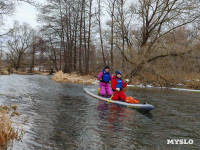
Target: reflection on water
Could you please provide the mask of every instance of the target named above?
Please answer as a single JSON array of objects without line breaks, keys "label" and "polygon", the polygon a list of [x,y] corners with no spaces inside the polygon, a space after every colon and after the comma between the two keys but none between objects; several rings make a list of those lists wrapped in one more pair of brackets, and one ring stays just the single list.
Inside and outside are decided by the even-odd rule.
[{"label": "reflection on water", "polygon": [[108,105],[107,103],[103,101],[99,101],[98,109],[99,111],[99,116],[100,118],[108,121],[109,125],[110,126],[107,126],[108,129],[117,130],[115,131],[120,130],[121,125],[123,120],[125,120],[125,118],[127,115],[126,110],[130,110],[128,109],[124,109],[124,108],[117,105],[111,104]]},{"label": "reflection on water", "polygon": [[[84,93],[83,88],[87,85],[80,85],[61,83],[57,83],[50,80],[50,77],[38,75],[29,76],[23,75],[11,75],[9,76],[0,76],[0,104],[18,104],[18,111],[22,114],[20,118],[28,118],[26,123],[21,122],[26,132],[21,142],[15,142],[13,149],[17,150],[22,149],[28,150],[31,149],[49,149],[56,150],[65,149],[69,150],[80,149],[88,150],[105,149],[131,149],[198,149],[200,145],[199,136],[200,138],[200,124],[199,113],[200,103],[199,104],[200,94],[196,93],[188,93],[173,91],[153,89],[144,89],[128,88],[126,95],[132,96],[142,102],[146,102],[154,105],[155,109],[149,113],[145,113],[111,104],[95,99]],[[194,139],[194,145],[167,145],[167,139]]]}]

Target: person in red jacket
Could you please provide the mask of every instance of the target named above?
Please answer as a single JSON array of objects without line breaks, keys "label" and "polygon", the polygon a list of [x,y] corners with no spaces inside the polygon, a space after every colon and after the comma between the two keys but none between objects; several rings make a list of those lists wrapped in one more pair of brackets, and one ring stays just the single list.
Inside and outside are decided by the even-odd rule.
[{"label": "person in red jacket", "polygon": [[129,79],[127,79],[125,85],[124,82],[121,77],[121,73],[120,71],[116,71],[116,76],[113,76],[113,78],[111,82],[111,87],[113,91],[113,94],[116,92],[115,96],[114,94],[112,98],[112,100],[118,100],[120,99],[121,101],[125,101],[126,97],[123,91],[123,87],[124,89],[127,85],[129,81]]}]

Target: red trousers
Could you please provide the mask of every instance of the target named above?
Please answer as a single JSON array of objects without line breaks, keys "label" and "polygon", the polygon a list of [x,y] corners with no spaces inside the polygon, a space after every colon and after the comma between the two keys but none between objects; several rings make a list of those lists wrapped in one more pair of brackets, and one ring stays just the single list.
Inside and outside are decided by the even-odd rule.
[{"label": "red trousers", "polygon": [[[119,100],[119,99],[124,101],[126,98],[126,97],[123,91],[118,91],[120,92],[116,92],[116,93],[112,98],[112,100]],[[113,95],[115,92],[114,90]]]}]

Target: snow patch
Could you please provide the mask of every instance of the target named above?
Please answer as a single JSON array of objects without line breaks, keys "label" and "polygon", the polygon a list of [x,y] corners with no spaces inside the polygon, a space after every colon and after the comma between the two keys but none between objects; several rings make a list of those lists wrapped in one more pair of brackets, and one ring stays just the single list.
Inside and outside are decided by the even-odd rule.
[{"label": "snow patch", "polygon": [[185,91],[196,92],[200,92],[200,90],[187,89],[181,88],[175,88],[161,87],[155,87],[151,85],[147,85],[145,86],[141,84],[139,85],[126,85],[129,87],[134,87],[147,88],[153,88],[166,89],[164,88],[168,89],[181,91]]}]

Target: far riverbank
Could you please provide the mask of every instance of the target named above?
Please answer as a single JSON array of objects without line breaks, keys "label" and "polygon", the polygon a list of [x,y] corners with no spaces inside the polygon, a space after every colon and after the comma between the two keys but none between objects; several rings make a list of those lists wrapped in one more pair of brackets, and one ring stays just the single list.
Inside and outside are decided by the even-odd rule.
[{"label": "far riverbank", "polygon": [[[52,80],[58,82],[70,83],[85,84],[89,84],[98,85],[99,81],[97,81],[97,80],[94,76],[90,75],[79,75],[75,73],[68,74],[66,73],[61,72],[63,71],[58,71],[53,75]],[[195,80],[197,81],[191,80],[186,80],[187,84],[179,84],[175,86],[166,87],[164,86],[155,85],[143,83],[138,80],[135,78],[133,79],[132,79],[128,86],[131,87],[139,87],[154,88],[168,88],[174,90],[187,91],[196,92],[200,92],[200,80]]]}]

